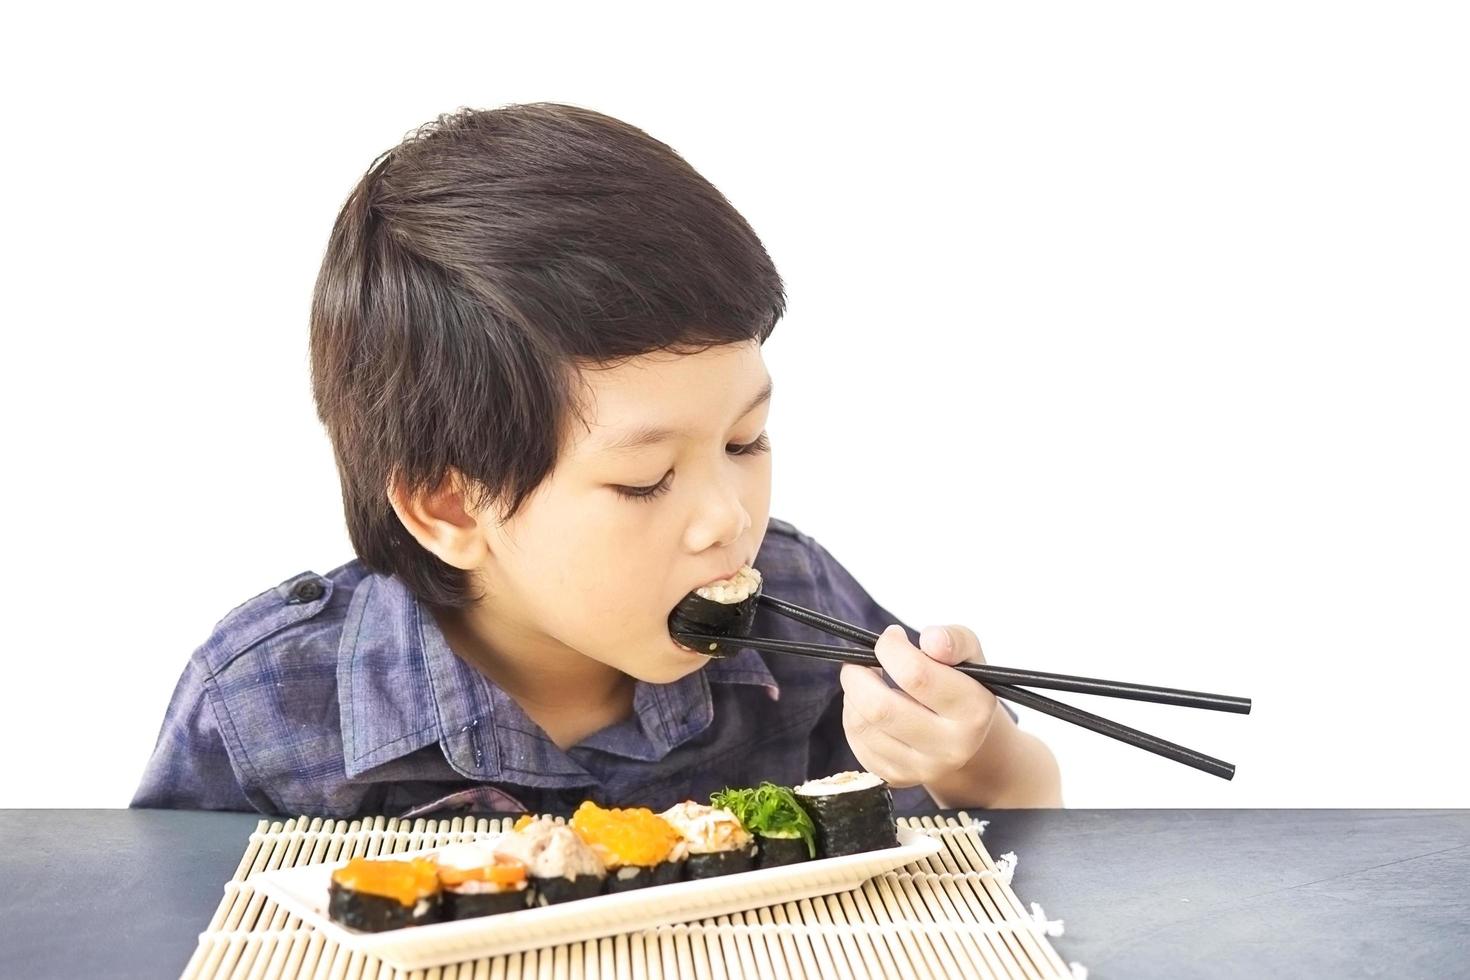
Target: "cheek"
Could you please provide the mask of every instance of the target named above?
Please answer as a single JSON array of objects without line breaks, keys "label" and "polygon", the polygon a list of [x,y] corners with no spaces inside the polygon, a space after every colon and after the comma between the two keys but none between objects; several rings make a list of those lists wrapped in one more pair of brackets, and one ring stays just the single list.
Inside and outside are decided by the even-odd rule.
[{"label": "cheek", "polygon": [[646,644],[655,635],[668,610],[658,612],[668,587],[669,560],[652,541],[622,540],[606,527],[588,526],[583,534],[570,533],[574,528],[564,528],[557,546],[539,563],[542,572],[537,577],[541,585],[534,601],[546,618],[546,623],[563,641],[588,653],[630,643]]}]

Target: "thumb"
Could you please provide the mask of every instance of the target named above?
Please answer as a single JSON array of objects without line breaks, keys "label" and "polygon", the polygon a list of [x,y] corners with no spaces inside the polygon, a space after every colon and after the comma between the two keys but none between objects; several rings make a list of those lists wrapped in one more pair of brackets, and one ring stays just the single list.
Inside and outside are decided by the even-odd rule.
[{"label": "thumb", "polygon": [[967,628],[939,625],[931,625],[924,628],[920,634],[920,649],[934,661],[953,666],[971,661],[984,663],[977,638]]}]

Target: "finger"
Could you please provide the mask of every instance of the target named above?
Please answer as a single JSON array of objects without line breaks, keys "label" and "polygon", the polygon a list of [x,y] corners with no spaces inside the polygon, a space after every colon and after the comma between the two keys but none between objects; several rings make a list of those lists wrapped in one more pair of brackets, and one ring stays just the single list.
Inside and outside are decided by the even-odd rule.
[{"label": "finger", "polygon": [[[879,775],[894,788],[901,788],[922,783],[931,764],[917,751],[879,730],[871,730],[860,739],[848,741],[852,752],[864,769]],[[853,724],[854,720],[848,713],[853,708],[844,705],[844,728]]]},{"label": "finger", "polygon": [[953,624],[925,626],[920,633],[920,648],[934,660],[947,665],[970,663],[982,664],[986,662],[978,637],[968,627]]},{"label": "finger", "polygon": [[844,712],[855,711],[854,728],[847,729],[851,735],[863,735],[872,730],[880,730],[909,745],[921,748],[946,739],[945,724],[943,719],[899,690],[892,689],[879,677],[867,670],[854,667],[850,672],[845,665],[840,678],[844,692]]},{"label": "finger", "polygon": [[875,645],[874,651],[888,676],[917,702],[944,717],[962,720],[977,710],[988,693],[979,682],[945,664],[938,663],[909,641],[901,626],[892,625],[882,633]]},{"label": "finger", "polygon": [[[964,720],[946,719],[919,705],[902,692],[888,687],[881,679],[871,678],[868,670],[847,664],[842,670],[851,670],[851,677],[844,677],[844,728],[850,740],[875,738],[879,732],[912,749],[922,758],[923,772],[947,772],[959,768],[971,760],[987,736],[996,713],[994,696],[984,691],[984,703],[967,711]],[[917,719],[908,721],[905,712],[917,712]],[[891,716],[885,713],[891,710],[897,712]]]}]

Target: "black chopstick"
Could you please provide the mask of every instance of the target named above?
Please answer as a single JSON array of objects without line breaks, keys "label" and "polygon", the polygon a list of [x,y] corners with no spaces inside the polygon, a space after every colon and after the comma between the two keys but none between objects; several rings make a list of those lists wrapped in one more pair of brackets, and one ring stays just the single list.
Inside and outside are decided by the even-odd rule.
[{"label": "black chopstick", "polygon": [[[1138,730],[1015,685],[981,680],[995,695],[1183,764],[1228,780],[1233,778],[1236,769],[1232,764]],[[770,595],[760,594],[758,600],[772,611],[825,632],[869,646],[875,646],[880,634]],[[1245,712],[1249,711],[1249,699],[1236,699],[1244,702]]]},{"label": "black chopstick", "polygon": [[[1048,689],[1244,714],[1251,711],[1251,699],[1223,695],[984,664],[960,664],[955,668],[981,681]],[[763,593],[758,599],[761,604],[786,617],[839,637],[871,647],[878,639],[879,634]],[[794,649],[773,652],[810,652]],[[819,644],[809,644],[824,649],[833,649]]]},{"label": "black chopstick", "polygon": [[[1232,779],[1236,768],[1232,764],[1019,687],[982,679],[983,684],[997,696],[1227,780]],[[727,646],[748,647],[756,650],[791,654],[865,666],[882,667],[872,650],[751,637],[735,637],[677,632],[673,637],[695,650],[717,642]]]},{"label": "black chopstick", "polygon": [[[988,665],[964,664],[958,668],[978,680],[997,696],[1227,780],[1234,778],[1234,765],[1023,688],[1020,683],[1063,690],[1249,714],[1251,699]],[[857,649],[764,638],[720,636],[677,632],[674,637],[694,649],[719,641],[729,645],[736,640],[742,646],[881,668],[872,650],[880,636],[876,633],[762,592],[757,601],[774,612],[827,633],[864,645]]]}]

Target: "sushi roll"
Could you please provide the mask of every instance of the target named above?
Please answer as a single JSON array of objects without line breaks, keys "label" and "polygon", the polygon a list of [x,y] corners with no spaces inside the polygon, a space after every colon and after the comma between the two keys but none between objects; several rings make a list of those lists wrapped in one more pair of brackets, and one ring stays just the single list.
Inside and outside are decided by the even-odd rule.
[{"label": "sushi roll", "polygon": [[710,802],[715,806],[725,808],[734,814],[745,828],[754,834],[758,848],[755,867],[764,868],[798,863],[817,857],[815,830],[811,817],[798,801],[790,789],[765,781],[755,788],[735,789],[728,788],[713,795]]},{"label": "sushi roll", "polygon": [[599,855],[571,828],[548,817],[534,817],[527,815],[519,819],[512,831],[495,840],[493,847],[499,853],[518,860],[527,867],[531,884],[530,904],[535,908],[597,896],[603,891],[607,872]]},{"label": "sushi roll", "polygon": [[847,771],[801,784],[793,789],[793,793],[812,818],[818,850],[822,857],[834,857],[899,846],[891,793],[887,785],[880,777],[868,772]]},{"label": "sushi roll", "polygon": [[677,882],[682,876],[687,856],[687,847],[681,834],[665,820],[647,808],[604,809],[587,800],[574,813],[570,822],[572,827],[601,857],[607,869],[606,893],[614,893],[655,885]]},{"label": "sushi roll", "polygon": [[528,878],[526,865],[515,857],[497,852],[489,842],[469,842],[449,845],[436,852],[434,858],[442,891],[443,919],[456,920],[519,910],[528,906]]},{"label": "sushi roll", "polygon": [[[669,618],[670,634],[692,633],[734,638],[749,635],[757,611],[762,583],[761,572],[748,564],[731,577],[702,587],[690,593],[676,605]],[[724,658],[738,648],[732,644],[711,642],[695,651],[714,658]]]},{"label": "sushi roll", "polygon": [[662,817],[681,834],[689,852],[684,872],[689,880],[707,878],[750,870],[754,867],[756,855],[755,840],[733,813],[725,809],[687,801],[675,805],[662,813]]},{"label": "sushi roll", "polygon": [[329,887],[328,915],[331,920],[352,929],[375,932],[439,921],[441,912],[441,888],[435,863],[426,857],[403,860],[377,860],[358,857],[332,872]]}]

